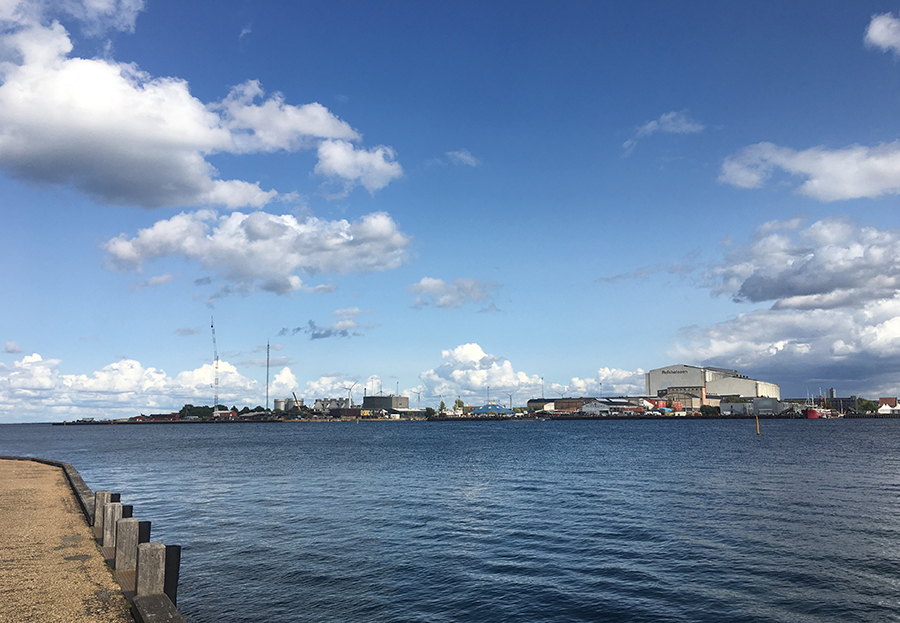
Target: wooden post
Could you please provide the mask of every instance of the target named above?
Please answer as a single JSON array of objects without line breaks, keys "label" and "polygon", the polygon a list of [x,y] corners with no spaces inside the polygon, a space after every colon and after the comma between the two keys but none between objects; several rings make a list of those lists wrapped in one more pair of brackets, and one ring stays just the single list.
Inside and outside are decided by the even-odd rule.
[{"label": "wooden post", "polygon": [[103,524],[103,509],[105,505],[110,502],[111,491],[105,490],[100,490],[95,492],[94,502],[93,523],[92,525],[102,530]]},{"label": "wooden post", "polygon": [[113,502],[104,505],[104,513],[102,539],[102,547],[115,547],[117,522],[122,517],[122,505],[118,502]]},{"label": "wooden post", "polygon": [[162,542],[139,543],[138,548],[135,585],[137,596],[144,596],[164,594],[165,582],[165,570],[166,548]]},{"label": "wooden post", "polygon": [[138,520],[132,517],[120,519],[117,523],[115,548],[116,548],[114,568],[118,571],[131,571],[136,568],[138,544]]}]

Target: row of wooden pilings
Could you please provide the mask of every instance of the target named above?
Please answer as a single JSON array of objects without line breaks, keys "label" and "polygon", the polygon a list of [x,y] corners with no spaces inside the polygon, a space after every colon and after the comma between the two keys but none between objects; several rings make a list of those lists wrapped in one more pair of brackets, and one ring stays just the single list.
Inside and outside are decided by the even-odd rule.
[{"label": "row of wooden pilings", "polygon": [[133,586],[133,601],[139,611],[151,606],[153,610],[164,610],[171,611],[169,616],[159,620],[174,621],[183,621],[175,608],[177,601],[177,588],[180,570],[181,546],[150,541],[150,521],[140,521],[132,516],[134,507],[121,504],[120,494],[100,489],[94,493],[93,527],[95,536],[100,542],[105,558],[113,569],[118,580],[125,590]]}]

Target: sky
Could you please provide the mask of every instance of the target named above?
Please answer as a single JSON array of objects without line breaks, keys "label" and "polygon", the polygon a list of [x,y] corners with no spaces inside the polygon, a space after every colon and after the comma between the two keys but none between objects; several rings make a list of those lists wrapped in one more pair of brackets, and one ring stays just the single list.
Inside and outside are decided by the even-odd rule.
[{"label": "sky", "polygon": [[400,393],[414,406],[495,401],[518,406],[535,397],[643,394],[645,370],[678,363],[726,367],[781,386],[782,396],[803,398],[834,388],[840,396],[897,396],[900,388],[900,2],[541,1],[428,3],[373,1],[0,0],[0,289],[0,422],[40,422],[176,411],[186,404],[213,404],[218,353],[218,395],[226,406],[264,406],[274,400],[295,394],[306,399]]}]

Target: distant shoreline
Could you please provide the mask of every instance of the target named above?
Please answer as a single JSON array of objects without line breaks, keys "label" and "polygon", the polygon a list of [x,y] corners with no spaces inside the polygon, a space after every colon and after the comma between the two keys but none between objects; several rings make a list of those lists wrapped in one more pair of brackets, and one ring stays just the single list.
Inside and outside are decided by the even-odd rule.
[{"label": "distant shoreline", "polygon": [[[753,415],[725,416],[687,415],[653,415],[633,414],[596,417],[574,415],[552,416],[498,417],[480,417],[472,416],[401,419],[389,418],[371,418],[295,419],[291,420],[273,419],[233,420],[177,420],[143,421],[114,420],[92,421],[52,422],[52,426],[157,425],[173,424],[177,425],[194,424],[210,425],[227,424],[261,424],[323,423],[358,422],[440,422],[529,421],[585,421],[650,420],[662,421],[705,420],[740,420],[755,419]],[[888,416],[881,414],[848,414],[838,418],[819,418],[823,419],[897,419],[897,416]],[[764,415],[758,417],[765,420],[782,419],[808,419],[789,415]]]}]

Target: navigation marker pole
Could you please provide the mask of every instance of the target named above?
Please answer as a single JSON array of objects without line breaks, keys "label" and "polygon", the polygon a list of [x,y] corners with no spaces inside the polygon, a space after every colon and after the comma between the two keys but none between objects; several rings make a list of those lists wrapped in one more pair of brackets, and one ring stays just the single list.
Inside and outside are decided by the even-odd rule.
[{"label": "navigation marker pole", "polygon": [[758,414],[756,417],[756,434],[759,435],[760,435],[759,421]]}]

